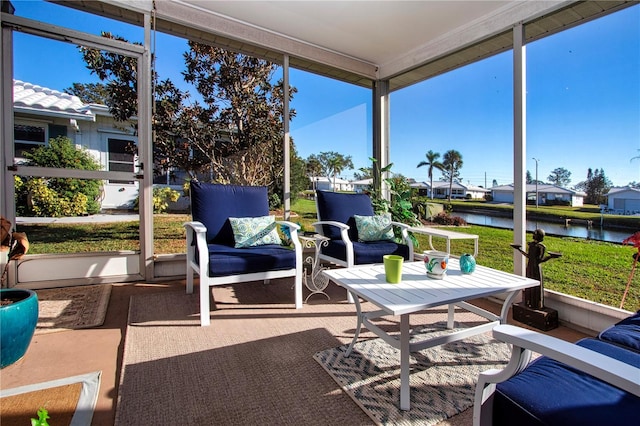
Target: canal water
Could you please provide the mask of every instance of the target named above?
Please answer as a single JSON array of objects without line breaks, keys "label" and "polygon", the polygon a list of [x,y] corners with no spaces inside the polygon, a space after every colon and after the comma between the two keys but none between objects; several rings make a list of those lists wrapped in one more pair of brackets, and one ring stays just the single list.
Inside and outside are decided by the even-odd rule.
[{"label": "canal water", "polygon": [[[540,222],[527,220],[526,231],[533,231],[539,228],[544,230],[546,234],[561,236],[566,236],[618,243],[630,236],[634,231],[618,231],[601,229],[599,222],[594,222],[592,227],[588,228],[584,223],[570,225],[566,227],[562,224],[546,222]],[[489,226],[498,228],[513,229],[513,219],[502,217],[496,217],[473,213],[461,212],[454,212],[453,215],[463,218],[467,223],[477,225]],[[639,224],[638,230],[640,230],[640,219]]]}]

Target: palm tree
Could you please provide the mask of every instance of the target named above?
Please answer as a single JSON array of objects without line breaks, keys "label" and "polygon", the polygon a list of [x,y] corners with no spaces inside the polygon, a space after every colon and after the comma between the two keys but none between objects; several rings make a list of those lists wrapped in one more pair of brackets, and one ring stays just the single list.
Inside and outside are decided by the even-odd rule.
[{"label": "palm tree", "polygon": [[353,163],[350,155],[345,156],[333,151],[328,152],[321,152],[317,158],[322,166],[328,177],[333,176],[333,191],[336,191],[336,187],[335,182],[337,175],[346,169],[353,169]]},{"label": "palm tree", "polygon": [[451,202],[452,192],[452,187],[454,178],[459,174],[459,170],[463,164],[462,157],[461,153],[456,150],[449,150],[444,154],[443,159],[443,163],[444,167],[443,171],[445,171],[449,178],[449,190],[448,199],[449,203]]},{"label": "palm tree", "polygon": [[443,170],[444,166],[441,162],[437,161],[441,154],[429,150],[425,155],[427,159],[426,161],[421,161],[417,166],[417,168],[424,166],[428,166],[428,176],[430,180],[430,186],[431,198],[433,201],[433,169],[435,168],[439,170]]}]

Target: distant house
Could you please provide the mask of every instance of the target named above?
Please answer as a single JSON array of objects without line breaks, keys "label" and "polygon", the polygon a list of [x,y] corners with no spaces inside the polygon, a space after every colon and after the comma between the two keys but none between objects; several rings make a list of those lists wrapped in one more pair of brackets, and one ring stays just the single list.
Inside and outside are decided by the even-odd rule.
[{"label": "distant house", "polygon": [[609,211],[621,214],[635,214],[640,213],[640,189],[627,186],[625,187],[612,187],[607,194],[608,204],[607,204]]},{"label": "distant house", "polygon": [[[481,199],[491,191],[485,188],[473,185],[466,185],[459,182],[453,182],[451,189],[451,199]],[[433,181],[433,198],[437,198],[444,199],[449,198],[449,182],[440,180],[438,181]],[[419,190],[425,187],[429,188],[429,184],[425,182],[421,182],[421,185],[416,186]],[[428,191],[430,197],[432,191]]]},{"label": "distant house", "polygon": [[[137,165],[137,159],[127,147],[137,144],[137,137],[130,131],[125,130],[117,126],[106,105],[96,104],[85,104],[76,96],[18,80],[13,81],[14,108],[14,133],[15,161],[22,161],[24,152],[35,147],[47,145],[50,139],[60,136],[66,136],[78,147],[84,147],[101,165],[104,170],[134,172]],[[104,209],[132,208],[138,193],[138,184],[132,181],[104,181],[101,205]]]},{"label": "distant house", "polygon": [[[537,190],[538,202],[539,205],[559,205],[582,206],[584,202],[585,193],[564,188],[555,185],[545,184],[527,184],[526,187],[527,197],[526,195],[527,202],[535,204]],[[513,184],[497,186],[491,188],[492,197],[494,202],[510,203],[514,203],[514,188]]]},{"label": "distant house", "polygon": [[373,178],[368,179],[352,181],[350,182],[353,190],[354,191],[358,193],[361,193],[368,190],[372,187],[373,183]]},{"label": "distant house", "polygon": [[429,184],[424,182],[412,182],[411,184],[410,182],[410,187],[416,191],[419,196],[423,196],[430,197],[430,191]]},{"label": "distant house", "polygon": [[[353,187],[349,181],[339,178],[335,178],[335,181],[333,178],[321,177],[310,177],[312,189],[328,191],[353,191]],[[335,189],[333,188],[335,183]]]}]

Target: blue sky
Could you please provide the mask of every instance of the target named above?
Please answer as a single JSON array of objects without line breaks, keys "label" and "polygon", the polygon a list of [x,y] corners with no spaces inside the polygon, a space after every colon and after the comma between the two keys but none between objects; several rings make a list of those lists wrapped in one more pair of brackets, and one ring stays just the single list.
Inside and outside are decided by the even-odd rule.
[{"label": "blue sky", "polygon": [[[535,179],[535,162],[531,158],[538,158],[538,179],[545,181],[552,170],[562,167],[570,171],[573,185],[585,179],[588,168],[602,169],[615,186],[623,186],[633,181],[640,182],[640,160],[630,160],[640,154],[640,6],[635,6],[527,45],[527,168]],[[393,171],[418,180],[427,180],[427,169],[416,167],[429,149],[442,154],[451,149],[457,149],[463,156],[462,182],[477,185],[507,184],[513,182],[512,52],[505,52],[477,63],[439,76],[391,94],[390,148]],[[291,69],[291,84],[299,89],[291,105],[298,112],[291,124],[291,133],[301,158],[325,151],[336,151],[352,157],[356,169],[368,166],[371,153],[371,94],[369,90]],[[76,48],[72,45],[15,33],[15,78],[61,91],[75,82],[89,82],[97,80],[88,73]],[[96,34],[105,29],[134,41],[142,41],[142,29],[40,1],[14,1],[17,15]],[[156,67],[161,76],[180,84],[186,41],[158,33]],[[344,171],[342,177],[351,178],[353,171]]]}]

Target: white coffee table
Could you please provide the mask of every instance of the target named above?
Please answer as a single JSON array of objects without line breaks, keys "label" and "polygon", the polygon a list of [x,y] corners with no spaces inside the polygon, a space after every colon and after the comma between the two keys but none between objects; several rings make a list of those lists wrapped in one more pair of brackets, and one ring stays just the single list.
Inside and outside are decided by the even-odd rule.
[{"label": "white coffee table", "polygon": [[[466,275],[461,273],[457,259],[450,258],[447,276],[441,280],[427,278],[424,262],[408,262],[404,264],[402,281],[397,284],[390,284],[385,281],[384,266],[380,264],[323,271],[325,275],[337,284],[345,288],[354,296],[357,312],[357,325],[354,337],[345,354],[349,356],[357,340],[363,324],[387,343],[400,350],[401,377],[401,385],[399,407],[403,410],[410,410],[410,388],[409,384],[410,352],[413,352],[459,340],[489,331],[498,324],[506,322],[508,311],[519,291],[540,284],[536,280],[478,265],[473,273]],[[490,322],[419,342],[410,342],[410,329],[409,316],[413,313],[448,304],[448,316],[447,325],[450,329],[454,327],[454,310],[456,306],[487,318]],[[500,315],[496,315],[465,301],[507,292]],[[389,334],[369,320],[389,315],[400,316],[400,335],[394,336]],[[381,309],[371,312],[363,312],[359,298],[372,303]]]}]

